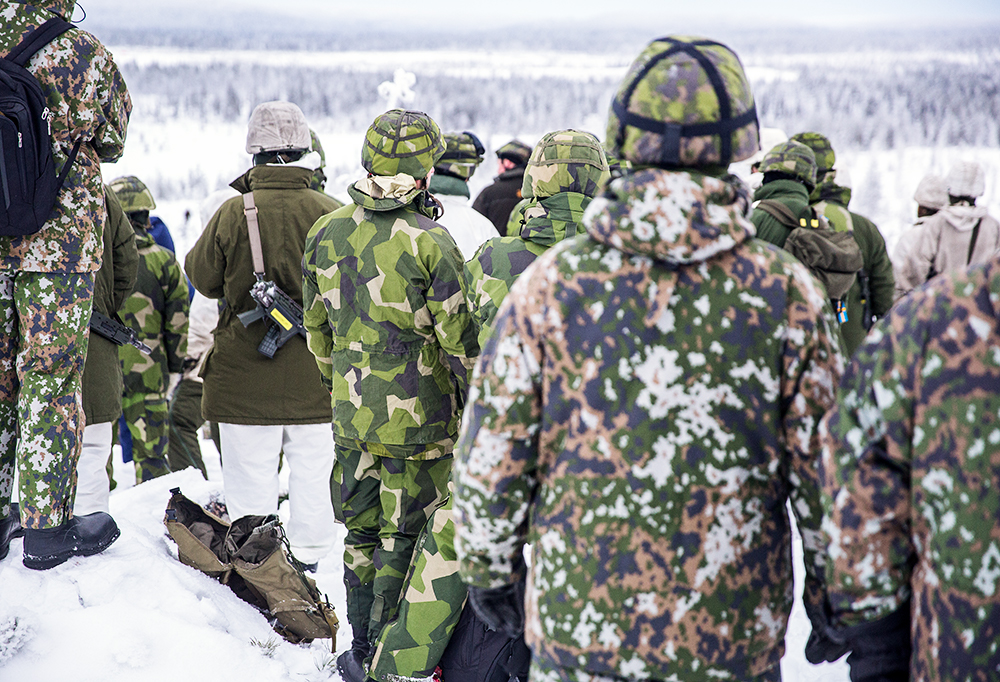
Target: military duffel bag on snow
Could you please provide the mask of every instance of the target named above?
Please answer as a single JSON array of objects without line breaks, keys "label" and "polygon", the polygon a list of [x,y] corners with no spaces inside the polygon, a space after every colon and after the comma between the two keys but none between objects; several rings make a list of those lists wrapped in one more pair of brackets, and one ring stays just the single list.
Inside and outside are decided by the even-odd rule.
[{"label": "military duffel bag on snow", "polygon": [[333,607],[319,591],[314,580],[304,573],[302,566],[291,553],[281,524],[276,516],[244,516],[231,524],[207,511],[174,488],[167,506],[164,520],[168,533],[177,545],[179,561],[218,579],[266,616],[274,629],[288,641],[298,642],[332,638],[332,650],[336,650],[336,634],[340,624]]}]

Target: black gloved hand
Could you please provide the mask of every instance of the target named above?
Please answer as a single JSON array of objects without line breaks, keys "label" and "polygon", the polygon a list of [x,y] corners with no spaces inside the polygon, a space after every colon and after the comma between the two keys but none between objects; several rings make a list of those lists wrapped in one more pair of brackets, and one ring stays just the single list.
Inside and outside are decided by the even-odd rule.
[{"label": "black gloved hand", "polygon": [[850,677],[853,682],[905,682],[909,680],[911,649],[911,603],[908,599],[899,609],[878,620],[853,627],[845,632],[853,651],[847,660],[850,667]]},{"label": "black gloved hand", "polygon": [[847,639],[831,628],[825,611],[826,607],[825,601],[823,606],[811,604],[808,600],[804,600],[805,609],[812,626],[812,630],[805,646],[805,657],[812,665],[824,662],[835,662],[851,650],[850,644]]},{"label": "black gloved hand", "polygon": [[519,637],[524,631],[524,581],[519,582],[497,588],[480,588],[472,586],[468,586],[468,599],[475,613],[487,626],[512,638]]}]

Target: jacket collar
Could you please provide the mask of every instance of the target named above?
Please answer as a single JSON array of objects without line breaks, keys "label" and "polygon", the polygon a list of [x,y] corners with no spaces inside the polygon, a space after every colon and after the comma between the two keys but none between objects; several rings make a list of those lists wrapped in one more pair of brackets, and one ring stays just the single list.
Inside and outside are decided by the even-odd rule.
[{"label": "jacket collar", "polygon": [[229,185],[241,194],[260,189],[308,189],[313,172],[306,168],[290,166],[263,165],[253,167]]},{"label": "jacket collar", "polygon": [[591,197],[576,192],[565,192],[533,201],[524,210],[524,220],[519,235],[523,239],[545,246],[550,246],[562,240],[584,232],[582,222],[585,211],[592,201]]},{"label": "jacket collar", "polygon": [[691,170],[677,171],[651,168],[638,171],[612,181],[605,196],[594,199],[585,213],[584,224],[591,237],[627,253],[642,255],[677,265],[698,263],[730,250],[754,236],[754,228],[748,217],[750,206],[749,191],[744,184],[733,176],[720,179]]}]

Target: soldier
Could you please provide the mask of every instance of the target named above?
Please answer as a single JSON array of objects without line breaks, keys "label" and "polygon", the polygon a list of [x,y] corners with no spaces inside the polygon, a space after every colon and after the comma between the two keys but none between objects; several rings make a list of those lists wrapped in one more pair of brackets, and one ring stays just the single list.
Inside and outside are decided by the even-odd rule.
[{"label": "soldier", "polygon": [[482,161],[483,145],[472,132],[444,134],[446,151],[436,166],[430,179],[429,192],[441,203],[442,213],[438,221],[447,229],[461,250],[464,259],[471,258],[479,246],[499,234],[491,222],[469,204],[470,193],[467,182]]},{"label": "soldier", "polygon": [[148,355],[128,344],[118,347],[123,369],[122,425],[130,437],[136,482],[140,483],[171,472],[168,457],[169,428],[167,394],[171,374],[179,374],[182,370],[187,348],[189,305],[187,280],[172,251],[157,244],[149,233],[149,211],[155,208],[155,202],[148,188],[136,176],[125,176],[112,181],[109,186],[116,194],[134,230],[139,257],[139,266],[134,290],[122,308],[122,322],[136,332],[139,340],[153,350]]},{"label": "soldier", "polygon": [[[13,524],[10,502],[16,467],[19,478],[20,520],[25,528],[23,564],[32,569],[46,569],[78,556],[103,552],[119,535],[113,519],[103,512],[73,517],[76,463],[79,457],[84,423],[80,392],[94,287],[94,273],[101,266],[101,231],[106,216],[100,174],[100,162],[114,162],[122,153],[131,103],[124,81],[109,51],[90,34],[73,26],[39,50],[26,67],[36,78],[46,99],[56,172],[72,161],[50,217],[39,232],[24,237],[0,238],[0,515],[0,559],[9,552],[7,528]],[[11,0],[0,0],[0,53],[7,55],[28,33],[56,15],[69,20],[75,0],[37,0],[32,6]]]},{"label": "soldier", "polygon": [[522,211],[525,221],[518,232],[495,238],[483,245],[466,265],[469,282],[469,307],[480,329],[479,338],[480,346],[484,346],[498,308],[515,279],[540,255],[557,243],[584,232],[582,221],[584,211],[608,178],[609,168],[604,151],[596,137],[589,133],[573,130],[564,130],[546,134],[534,148],[525,173],[521,191],[527,202]]},{"label": "soldier", "polygon": [[310,150],[319,154],[319,164],[311,176],[310,181],[309,188],[318,192],[324,192],[327,179],[325,172],[325,153],[318,135],[311,129],[309,130],[311,143]]},{"label": "soldier", "polygon": [[755,207],[751,219],[757,230],[757,237],[783,248],[788,236],[801,219],[811,220],[813,215],[809,205],[809,194],[815,189],[817,168],[815,156],[810,148],[798,142],[790,140],[778,144],[768,152],[760,163],[759,170],[763,177],[761,185],[754,193]]},{"label": "soldier", "polygon": [[[77,516],[99,511],[108,512],[111,483],[108,468],[110,463],[114,427],[122,412],[123,377],[118,345],[91,330],[82,381],[82,398],[86,421],[81,454],[77,466],[77,488],[73,510]],[[114,192],[106,186],[104,191],[107,218],[103,232],[103,262],[96,275],[93,304],[93,309],[110,318],[115,318],[135,286],[139,260],[135,234]]]},{"label": "soldier", "polygon": [[929,280],[938,274],[954,269],[961,269],[971,264],[984,263],[1000,249],[1000,223],[990,215],[985,207],[976,205],[976,201],[985,192],[985,174],[983,168],[975,162],[962,161],[953,166],[946,177],[948,204],[925,222],[906,259],[899,264],[900,290],[907,292]]},{"label": "soldier", "polygon": [[[587,236],[561,242],[544,254],[515,283],[497,315],[492,335],[477,363],[457,453],[455,481],[456,541],[462,578],[469,584],[469,600],[486,623],[513,632],[522,626],[533,652],[531,680],[702,679],[778,680],[785,628],[792,603],[791,533],[785,505],[790,498],[805,546],[805,605],[812,614],[822,605],[822,562],[818,556],[821,512],[814,460],[820,416],[830,407],[843,362],[836,328],[821,288],[804,266],[783,251],[753,237],[748,189],[725,169],[758,150],[758,125],[751,89],[737,56],[726,46],[706,39],[671,37],[654,40],[633,63],[613,100],[606,138],[613,154],[634,166],[591,203],[584,220]],[[819,632],[806,651],[812,659],[835,655]],[[519,587],[524,543],[532,543],[526,596]]]},{"label": "soldier", "polygon": [[864,339],[873,322],[884,315],[892,307],[895,284],[892,264],[889,258],[884,239],[876,225],[868,219],[848,209],[852,190],[836,182],[837,172],[834,168],[836,157],[829,139],[815,131],[794,134],[791,139],[810,147],[813,151],[817,162],[817,184],[810,196],[810,202],[818,215],[825,216],[834,230],[838,232],[851,231],[862,255],[863,265],[845,300],[847,319],[840,324],[846,352],[851,355]]},{"label": "soldier", "polygon": [[514,139],[497,149],[495,153],[498,159],[498,173],[493,183],[482,190],[477,196],[473,204],[473,208],[488,218],[496,228],[500,236],[505,236],[508,219],[515,205],[522,199],[521,190],[525,168],[532,149],[531,147],[518,140]]},{"label": "soldier", "polygon": [[1000,340],[1000,254],[984,265],[949,271],[901,301],[862,345],[840,383],[836,407],[824,419],[820,466],[829,560],[827,567],[831,634],[854,648],[849,660],[852,680],[990,680],[1000,674],[1000,481],[1000,366],[997,356]]},{"label": "soldier", "polygon": [[[230,185],[242,195],[228,199],[209,220],[208,225],[186,257],[186,267],[195,288],[207,298],[226,300],[214,333],[214,343],[204,362],[202,410],[204,418],[219,423],[224,493],[230,518],[274,514],[278,511],[280,457],[282,452],[289,468],[289,520],[287,534],[294,557],[311,572],[332,547],[334,518],[328,485],[334,456],[329,397],[302,334],[295,333],[269,357],[260,346],[270,328],[265,319],[243,323],[238,315],[254,311],[259,305],[251,295],[258,273],[298,305],[303,300],[301,264],[306,235],[318,218],[340,207],[339,201],[309,188],[320,154],[310,150],[309,128],[301,109],[291,102],[275,101],[259,104],[250,115],[245,151],[253,155],[253,167]],[[251,238],[251,226],[256,224],[255,236]]]},{"label": "soldier", "polygon": [[348,619],[353,631],[352,649],[338,658],[338,667],[347,680],[363,680],[372,643],[394,614],[415,543],[430,514],[444,499],[468,376],[478,349],[475,325],[468,310],[461,252],[447,231],[431,219],[438,205],[427,196],[427,177],[446,149],[437,124],[424,113],[394,109],[378,116],[367,132],[361,160],[369,175],[348,187],[353,204],[324,217],[310,230],[303,262],[306,327],[312,352],[332,394],[336,458],[331,486],[337,518],[347,526],[344,561]]},{"label": "soldier", "polygon": [[926,222],[929,217],[934,215],[948,204],[947,183],[943,177],[929,173],[920,181],[913,197],[917,204],[917,219],[910,230],[898,240],[892,254],[892,260],[894,268],[895,288],[896,301],[909,291],[903,284],[905,278],[902,267],[909,259],[913,244],[919,239],[919,230]]}]

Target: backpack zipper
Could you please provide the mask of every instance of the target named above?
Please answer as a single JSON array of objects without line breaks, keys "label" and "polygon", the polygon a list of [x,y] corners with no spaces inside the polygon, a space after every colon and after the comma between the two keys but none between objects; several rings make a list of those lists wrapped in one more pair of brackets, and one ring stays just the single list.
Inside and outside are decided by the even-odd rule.
[{"label": "backpack zipper", "polygon": [[5,206],[5,210],[10,209],[10,197],[7,174],[7,169],[5,149],[4,149],[2,132],[0,132],[0,184],[2,184]]}]

